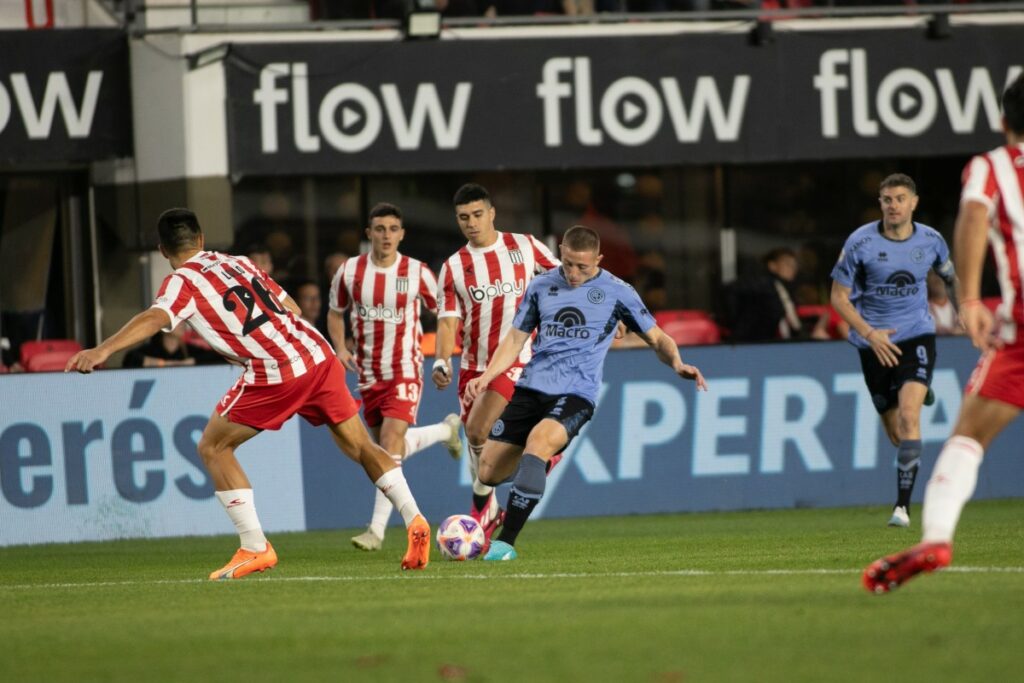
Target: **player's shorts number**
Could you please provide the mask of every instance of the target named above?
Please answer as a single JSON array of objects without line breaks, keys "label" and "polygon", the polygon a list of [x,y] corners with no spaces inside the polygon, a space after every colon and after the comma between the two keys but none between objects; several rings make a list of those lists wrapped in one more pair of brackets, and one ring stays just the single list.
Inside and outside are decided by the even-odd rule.
[{"label": "player's shorts number", "polygon": [[256,300],[257,296],[265,307],[278,314],[284,314],[284,309],[258,277],[251,280],[251,290],[241,284],[230,288],[223,294],[223,305],[227,311],[233,312],[237,306],[236,299],[246,308],[246,313],[242,333],[247,336],[262,325],[270,320],[270,316],[259,306]]},{"label": "player's shorts number", "polygon": [[514,366],[505,373],[508,378],[514,383],[518,382],[518,381],[521,376],[523,371],[523,367],[519,366]]},{"label": "player's shorts number", "polygon": [[928,352],[926,347],[922,345],[918,345],[916,348],[917,357],[922,365],[928,365]]},{"label": "player's shorts number", "polygon": [[414,382],[409,382],[407,383],[398,383],[396,386],[396,392],[400,401],[411,402],[416,402],[419,400],[420,390],[419,384]]}]

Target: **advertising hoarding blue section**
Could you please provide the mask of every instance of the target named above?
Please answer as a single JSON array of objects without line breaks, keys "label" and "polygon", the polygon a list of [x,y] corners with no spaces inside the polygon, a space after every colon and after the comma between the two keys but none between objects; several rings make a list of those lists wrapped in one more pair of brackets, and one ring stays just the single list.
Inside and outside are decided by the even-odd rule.
[{"label": "advertising hoarding blue section", "polygon": [[[888,504],[896,498],[895,448],[889,443],[864,385],[856,352],[842,341],[779,345],[683,348],[684,360],[699,366],[707,375],[711,391],[697,395],[692,384],[677,379],[647,350],[620,351],[609,354],[601,397],[594,419],[571,445],[565,458],[549,477],[545,496],[534,516],[560,517],[689,511]],[[359,469],[341,461],[325,432],[302,425],[301,434],[308,525],[313,529],[367,524],[374,494]],[[939,339],[934,388],[938,401],[922,411],[923,466],[913,500],[920,502],[926,479],[959,411],[963,388],[978,356],[965,339]],[[438,446],[413,457],[406,465],[406,475],[424,512],[433,520],[468,509],[470,492],[467,474]],[[1024,423],[1017,422],[994,444],[981,471],[976,498],[1024,496],[1024,464],[1011,446],[1024,438]],[[427,386],[419,415],[422,423],[435,422],[457,407],[453,391],[439,392]]]},{"label": "advertising hoarding blue section", "polygon": [[[646,349],[610,353],[599,408],[548,480],[547,492],[534,517],[562,517],[709,510],[836,506],[891,503],[895,496],[894,454],[863,385],[856,352],[843,342],[683,349],[683,356],[706,373],[711,391],[696,395],[692,384],[677,379]],[[0,545],[233,532],[194,449],[212,407],[237,376],[236,367],[108,371],[88,376],[55,374],[0,377]],[[264,432],[237,451],[255,487],[261,520],[268,531],[357,527],[368,523],[375,491],[360,467],[340,454],[326,430],[292,419],[278,432]],[[934,462],[959,410],[963,387],[978,356],[965,339],[939,339],[934,386],[937,402],[922,412],[923,465],[914,499],[919,502]],[[455,463],[438,444],[408,459],[404,470],[423,511],[434,521],[468,508],[471,488],[464,460]],[[1024,438],[1024,421],[1018,421],[997,439],[985,457],[975,498],[1024,497],[1024,463],[1016,447]],[[441,393],[428,384],[420,412],[421,423],[436,422],[457,408],[453,388]]]}]

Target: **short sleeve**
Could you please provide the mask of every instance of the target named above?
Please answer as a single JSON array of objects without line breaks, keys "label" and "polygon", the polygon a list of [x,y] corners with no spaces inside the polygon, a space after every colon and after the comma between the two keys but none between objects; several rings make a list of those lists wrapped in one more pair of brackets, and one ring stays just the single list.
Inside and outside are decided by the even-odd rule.
[{"label": "short sleeve", "polygon": [[447,261],[442,267],[439,274],[439,278],[437,304],[438,318],[453,317],[463,318],[463,314],[461,302],[455,290],[454,275]]},{"label": "short sleeve", "polygon": [[641,334],[646,333],[655,327],[656,321],[634,288],[624,283],[615,305],[615,316],[624,323],[628,330]]},{"label": "short sleeve", "polygon": [[190,283],[182,276],[176,273],[172,273],[165,278],[152,305],[166,312],[170,319],[170,325],[163,330],[169,332],[176,328],[178,324],[192,316],[196,311],[195,293]]},{"label": "short sleeve", "polygon": [[852,288],[857,271],[859,267],[859,258],[855,250],[850,248],[852,239],[848,238],[831,273],[831,279],[848,288]]},{"label": "short sleeve", "polygon": [[517,329],[524,332],[530,333],[539,325],[540,319],[539,305],[537,292],[539,280],[533,279],[529,285],[525,294],[516,311],[512,325]]},{"label": "short sleeve", "polygon": [[544,272],[555,268],[560,265],[560,261],[553,254],[550,249],[534,236],[528,235],[533,250],[536,267],[537,272]]},{"label": "short sleeve", "polygon": [[344,273],[350,260],[341,265],[337,270],[332,279],[328,299],[328,303],[330,310],[340,313],[348,306],[349,302],[348,292],[344,284]]},{"label": "short sleeve", "polygon": [[971,159],[966,166],[962,174],[962,189],[960,202],[962,206],[970,201],[977,201],[986,206],[990,216],[994,212],[998,188],[990,160],[986,156],[980,155]]},{"label": "short sleeve", "polygon": [[420,266],[420,287],[418,295],[426,308],[430,311],[436,313],[438,309],[438,283],[433,273],[426,265],[421,263]]}]

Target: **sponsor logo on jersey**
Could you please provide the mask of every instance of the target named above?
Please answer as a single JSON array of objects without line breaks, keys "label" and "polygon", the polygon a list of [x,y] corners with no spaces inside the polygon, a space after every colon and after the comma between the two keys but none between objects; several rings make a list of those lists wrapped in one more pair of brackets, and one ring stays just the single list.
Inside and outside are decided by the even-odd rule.
[{"label": "sponsor logo on jersey", "polygon": [[599,288],[593,287],[588,290],[587,297],[590,302],[594,304],[598,304],[602,303],[605,299],[605,294],[603,290]]},{"label": "sponsor logo on jersey", "polygon": [[479,303],[493,300],[500,297],[511,296],[518,298],[523,294],[525,286],[523,279],[518,279],[513,282],[509,282],[496,279],[491,284],[469,286],[468,291],[470,297],[474,302]]},{"label": "sponsor logo on jersey", "polygon": [[544,334],[549,337],[572,338],[588,339],[591,331],[585,327],[586,319],[582,311],[574,307],[564,307],[555,314],[553,321],[545,325]]},{"label": "sponsor logo on jersey", "polygon": [[920,286],[917,284],[915,276],[909,272],[900,270],[895,272],[887,278],[885,284],[878,286],[874,292],[880,296],[899,297],[915,296],[920,290]]},{"label": "sponsor logo on jersey", "polygon": [[915,247],[911,252],[910,257],[912,262],[917,263],[921,263],[925,257],[925,253],[923,249],[919,247]]},{"label": "sponsor logo on jersey", "polygon": [[404,319],[404,310],[377,304],[371,307],[364,304],[355,304],[354,311],[357,317],[366,321],[380,321],[398,324],[402,323]]}]

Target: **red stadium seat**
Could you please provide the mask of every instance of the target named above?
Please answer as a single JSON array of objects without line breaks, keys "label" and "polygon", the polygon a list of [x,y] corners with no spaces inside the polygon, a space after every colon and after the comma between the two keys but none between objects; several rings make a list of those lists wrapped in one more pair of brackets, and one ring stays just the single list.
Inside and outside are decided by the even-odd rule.
[{"label": "red stadium seat", "polygon": [[709,313],[700,309],[674,309],[672,310],[664,310],[654,312],[654,318],[659,327],[663,327],[667,324],[673,321],[684,320],[693,320],[697,319],[704,320],[712,320]]},{"label": "red stadium seat", "polygon": [[66,349],[62,350],[45,351],[36,353],[29,357],[25,366],[26,372],[49,372],[64,371],[67,361],[78,351]]},{"label": "red stadium seat", "polygon": [[70,351],[69,357],[78,351],[82,350],[82,346],[77,341],[69,339],[48,339],[50,340],[27,341],[23,343],[20,348],[20,362],[23,367],[29,370],[29,362],[32,357],[39,354],[60,351]]},{"label": "red stadium seat", "polygon": [[659,327],[679,345],[716,344],[720,342],[721,336],[719,328],[712,320],[705,318],[695,318],[693,319],[682,319],[669,321]]}]

